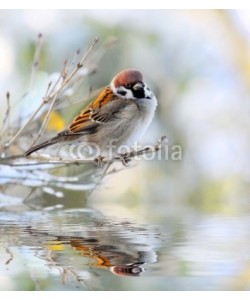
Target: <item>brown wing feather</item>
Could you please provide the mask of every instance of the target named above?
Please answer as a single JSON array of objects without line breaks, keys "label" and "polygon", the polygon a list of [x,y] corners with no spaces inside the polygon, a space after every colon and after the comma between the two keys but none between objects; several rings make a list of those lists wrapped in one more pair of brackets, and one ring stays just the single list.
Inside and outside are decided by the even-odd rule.
[{"label": "brown wing feather", "polygon": [[68,133],[71,134],[78,133],[81,131],[87,130],[92,127],[106,121],[104,119],[102,120],[101,121],[99,113],[101,109],[101,108],[114,99],[114,95],[112,91],[109,87],[106,87],[97,97],[94,101],[90,103],[87,107],[83,109],[80,113],[72,122],[69,126],[68,129]]},{"label": "brown wing feather", "polygon": [[[65,139],[72,140],[77,139],[79,135],[95,131],[100,124],[109,121],[112,114],[105,112],[104,114],[103,110],[106,104],[113,100],[115,98],[113,93],[109,87],[106,87],[97,97],[97,98],[86,107],[80,113],[72,122],[67,129],[58,133],[56,137],[42,143],[34,146],[29,149],[25,154],[26,156],[38,150],[43,148],[57,143],[61,141],[65,141]],[[102,110],[102,113],[99,112]]]}]

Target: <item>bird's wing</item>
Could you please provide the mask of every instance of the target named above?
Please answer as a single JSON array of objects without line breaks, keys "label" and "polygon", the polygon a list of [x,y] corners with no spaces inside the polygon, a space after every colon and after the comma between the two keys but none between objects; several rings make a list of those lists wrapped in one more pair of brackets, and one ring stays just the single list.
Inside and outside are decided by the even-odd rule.
[{"label": "bird's wing", "polygon": [[131,103],[128,99],[121,99],[113,94],[112,90],[107,86],[87,107],[83,109],[77,117],[76,116],[67,129],[57,134],[57,136],[40,144],[36,145],[32,147],[27,151],[26,151],[25,155],[30,155],[31,153],[43,148],[57,143],[63,141],[68,140],[68,141],[76,139],[81,135],[92,133],[96,132],[99,126],[101,126],[110,122],[111,126],[112,126],[111,122],[129,106],[132,110]]},{"label": "bird's wing", "polygon": [[61,132],[57,135],[78,135],[86,133],[91,133],[96,131],[97,127],[114,119],[116,115],[126,104],[119,100],[116,95],[113,94],[112,90],[107,86],[89,105],[80,112],[78,116],[76,116],[69,126],[67,130]]}]

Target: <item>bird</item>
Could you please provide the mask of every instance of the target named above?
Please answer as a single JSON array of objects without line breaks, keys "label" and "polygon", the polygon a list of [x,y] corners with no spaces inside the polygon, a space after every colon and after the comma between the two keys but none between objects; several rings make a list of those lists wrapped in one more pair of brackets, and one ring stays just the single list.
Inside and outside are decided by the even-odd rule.
[{"label": "bird", "polygon": [[60,132],[54,137],[37,145],[33,146],[25,152],[25,157],[41,149],[55,144],[76,141],[96,146],[99,150],[98,152],[100,156],[105,156],[112,146],[112,153],[118,153],[121,146],[132,147],[134,143],[139,141],[143,136],[153,119],[157,105],[157,100],[154,94],[144,81],[142,73],[136,69],[125,69],[117,74],[111,81],[109,85],[103,88],[101,92],[94,98],[92,102],[83,109],[80,112],[69,125],[67,129]]}]

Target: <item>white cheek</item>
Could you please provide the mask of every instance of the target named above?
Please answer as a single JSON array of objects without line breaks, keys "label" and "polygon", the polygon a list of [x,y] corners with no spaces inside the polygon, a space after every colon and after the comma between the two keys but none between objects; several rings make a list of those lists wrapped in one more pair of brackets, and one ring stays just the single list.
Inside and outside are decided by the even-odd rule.
[{"label": "white cheek", "polygon": [[120,95],[117,91],[117,94],[121,97],[125,99],[134,99],[134,97],[132,91],[129,89],[124,88],[126,87],[121,86],[120,88],[119,86],[119,91],[126,93],[125,95]]},{"label": "white cheek", "polygon": [[[118,89],[115,87],[113,82],[111,82],[110,86],[112,91],[118,96],[125,99],[135,99],[131,90],[124,88],[126,87],[120,86]],[[119,94],[118,91],[123,92],[127,93],[124,95]]]},{"label": "white cheek", "polygon": [[124,98],[129,99],[133,99],[134,98],[133,94],[131,90],[126,90],[127,93],[126,94],[124,97]]}]

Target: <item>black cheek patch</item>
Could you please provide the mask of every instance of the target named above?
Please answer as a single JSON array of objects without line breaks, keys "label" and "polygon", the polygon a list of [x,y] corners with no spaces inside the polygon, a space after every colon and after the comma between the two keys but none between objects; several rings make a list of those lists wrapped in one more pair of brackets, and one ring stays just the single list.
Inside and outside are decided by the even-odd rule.
[{"label": "black cheek patch", "polygon": [[128,93],[125,91],[120,90],[118,91],[117,92],[117,93],[123,96],[124,96]]},{"label": "black cheek patch", "polygon": [[138,90],[132,90],[133,96],[136,98],[140,99],[141,98],[145,98],[145,94],[144,89],[140,89]]}]

